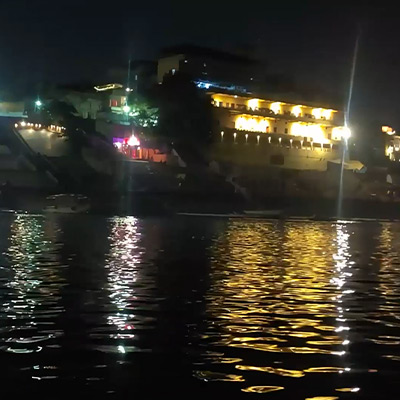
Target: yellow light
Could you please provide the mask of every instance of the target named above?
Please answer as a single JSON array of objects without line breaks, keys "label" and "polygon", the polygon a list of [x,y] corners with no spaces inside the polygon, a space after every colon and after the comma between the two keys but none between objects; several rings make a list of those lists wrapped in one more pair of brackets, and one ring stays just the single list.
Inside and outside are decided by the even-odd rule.
[{"label": "yellow light", "polygon": [[335,127],[334,129],[333,127],[332,133],[333,137],[337,140],[338,139],[343,139],[348,140],[351,136],[351,130],[347,127]]},{"label": "yellow light", "polygon": [[387,134],[390,135],[394,135],[396,132],[392,127],[388,126],[382,126],[382,132]]},{"label": "yellow light", "polygon": [[328,109],[324,109],[322,112],[322,117],[326,119],[327,120],[328,120],[332,119],[332,113],[333,111]]},{"label": "yellow light", "polygon": [[113,84],[110,84],[95,86],[94,89],[99,92],[104,91],[110,90],[119,89],[123,88],[123,85],[115,83],[111,83]]},{"label": "yellow light", "polygon": [[297,105],[299,106],[294,106],[291,111],[294,116],[298,118],[299,117],[302,115],[302,110],[301,106]]},{"label": "yellow light", "polygon": [[280,114],[281,112],[281,103],[279,102],[275,102],[270,105],[270,110],[276,114]]},{"label": "yellow light", "polygon": [[257,110],[259,107],[259,99],[249,99],[247,103],[249,108],[252,110]]},{"label": "yellow light", "polygon": [[386,156],[390,156],[393,152],[394,151],[393,146],[389,146],[387,147],[386,148]]},{"label": "yellow light", "polygon": [[291,127],[291,135],[295,136],[306,137],[310,137],[312,142],[321,143],[321,144],[325,143],[329,143],[329,140],[325,136],[324,131],[322,126],[318,124],[314,124],[308,125],[300,123],[293,123]]},{"label": "yellow light", "polygon": [[235,123],[235,129],[239,130],[255,132],[261,132],[266,133],[269,126],[269,122],[267,119],[254,117],[239,116],[236,120]]},{"label": "yellow light", "polygon": [[324,111],[320,108],[316,108],[312,110],[312,115],[317,119],[321,119],[322,113]]},{"label": "yellow light", "polygon": [[296,136],[305,136],[305,127],[307,126],[297,122],[295,123],[293,123],[291,127],[291,135]]}]

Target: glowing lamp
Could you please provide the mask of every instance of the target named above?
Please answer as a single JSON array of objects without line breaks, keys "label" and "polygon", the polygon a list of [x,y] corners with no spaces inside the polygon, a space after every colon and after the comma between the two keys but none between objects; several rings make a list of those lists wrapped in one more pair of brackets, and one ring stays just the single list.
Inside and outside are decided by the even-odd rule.
[{"label": "glowing lamp", "polygon": [[140,146],[140,141],[133,135],[128,139],[127,144],[129,146]]},{"label": "glowing lamp", "polygon": [[127,114],[130,112],[131,108],[127,105],[126,104],[123,108],[123,112]]},{"label": "glowing lamp", "polygon": [[302,112],[302,110],[301,106],[294,106],[291,111],[293,115],[297,118],[301,116]]},{"label": "glowing lamp", "polygon": [[249,109],[253,110],[257,110],[259,107],[259,99],[250,99],[252,100],[248,100],[248,105]]},{"label": "glowing lamp", "polygon": [[387,134],[390,135],[394,135],[396,132],[392,127],[388,126],[382,126],[382,132]]},{"label": "glowing lamp", "polygon": [[345,138],[343,139],[348,140],[351,136],[351,130],[347,127],[343,127],[342,130],[342,135],[341,133],[342,138]]},{"label": "glowing lamp", "polygon": [[42,106],[42,102],[39,100],[38,99],[35,103],[36,107],[41,107]]},{"label": "glowing lamp", "polygon": [[323,110],[320,108],[316,108],[312,110],[312,115],[317,119],[321,119],[322,117]]},{"label": "glowing lamp", "polygon": [[276,114],[280,114],[281,112],[281,103],[279,102],[275,102],[270,105],[270,110]]},{"label": "glowing lamp", "polygon": [[26,126],[26,122],[24,121],[22,121],[21,124],[22,127],[25,127]]}]

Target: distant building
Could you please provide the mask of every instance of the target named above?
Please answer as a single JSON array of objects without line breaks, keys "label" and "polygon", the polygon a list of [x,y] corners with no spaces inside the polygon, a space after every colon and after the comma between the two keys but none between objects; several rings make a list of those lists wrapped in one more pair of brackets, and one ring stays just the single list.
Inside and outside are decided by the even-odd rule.
[{"label": "distant building", "polygon": [[95,120],[99,112],[102,110],[104,101],[103,97],[92,87],[82,87],[74,86],[72,87],[61,87],[52,91],[50,97],[59,101],[64,102],[74,107],[78,116],[84,119],[88,119]]},{"label": "distant building", "polygon": [[232,164],[239,166],[277,166],[283,168],[305,170],[326,170],[328,162],[341,159],[342,155],[342,141],[350,136],[350,129],[343,127],[343,113],[337,110],[323,107],[319,105],[291,103],[274,99],[266,99],[222,93],[210,92],[215,123],[214,134],[213,157],[217,162]]},{"label": "distant building", "polygon": [[399,162],[400,160],[400,135],[397,135],[395,130],[393,130],[393,128],[389,126],[382,126],[382,132],[385,136],[385,156],[391,161],[395,162]]},{"label": "distant building", "polygon": [[21,118],[26,117],[25,112],[25,106],[24,102],[0,102],[0,117],[10,117]]},{"label": "distant building", "polygon": [[147,60],[138,60],[130,62],[129,78],[128,75],[128,66],[121,67],[121,66],[112,68],[108,72],[109,79],[118,82],[124,82],[127,87],[129,83],[129,86],[135,93],[142,94],[149,90],[152,87],[157,84],[157,61]]},{"label": "distant building", "polygon": [[245,93],[249,91],[252,86],[258,79],[257,77],[259,64],[251,59],[245,57],[207,48],[189,45],[181,46],[164,49],[161,56],[158,61],[158,83],[162,83],[166,75],[173,75],[179,72],[188,76],[196,83],[199,88],[231,91]]}]

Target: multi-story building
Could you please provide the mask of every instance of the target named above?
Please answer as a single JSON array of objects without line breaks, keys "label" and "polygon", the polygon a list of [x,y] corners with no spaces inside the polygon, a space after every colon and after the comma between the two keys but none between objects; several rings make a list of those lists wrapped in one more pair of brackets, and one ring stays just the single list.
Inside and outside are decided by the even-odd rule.
[{"label": "multi-story building", "polygon": [[258,79],[260,64],[246,57],[217,50],[189,45],[185,45],[164,49],[161,56],[158,61],[158,82],[161,84],[166,76],[178,73],[184,74],[194,81],[199,88],[205,89],[233,91],[243,93],[247,93]]},{"label": "multi-story building", "polygon": [[309,104],[298,104],[272,99],[265,99],[214,92],[211,96],[215,123],[214,134],[214,143],[212,153],[214,159],[222,163],[230,163],[239,166],[277,166],[290,169],[313,170],[326,170],[328,162],[340,160],[342,156],[342,143],[350,137],[350,130],[343,126],[344,114],[337,110]]}]

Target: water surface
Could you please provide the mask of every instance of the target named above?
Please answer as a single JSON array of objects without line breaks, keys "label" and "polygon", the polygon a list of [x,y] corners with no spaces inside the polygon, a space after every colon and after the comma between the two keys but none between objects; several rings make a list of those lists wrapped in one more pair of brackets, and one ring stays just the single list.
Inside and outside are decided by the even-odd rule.
[{"label": "water surface", "polygon": [[391,223],[337,223],[227,220],[192,218],[143,219],[85,216],[61,216],[1,215],[0,220],[0,365],[2,393],[54,395],[81,393],[94,394],[103,397],[145,398],[153,394],[166,395],[176,394],[254,398],[263,397],[274,399],[361,399],[396,398],[400,363],[400,225]]}]

